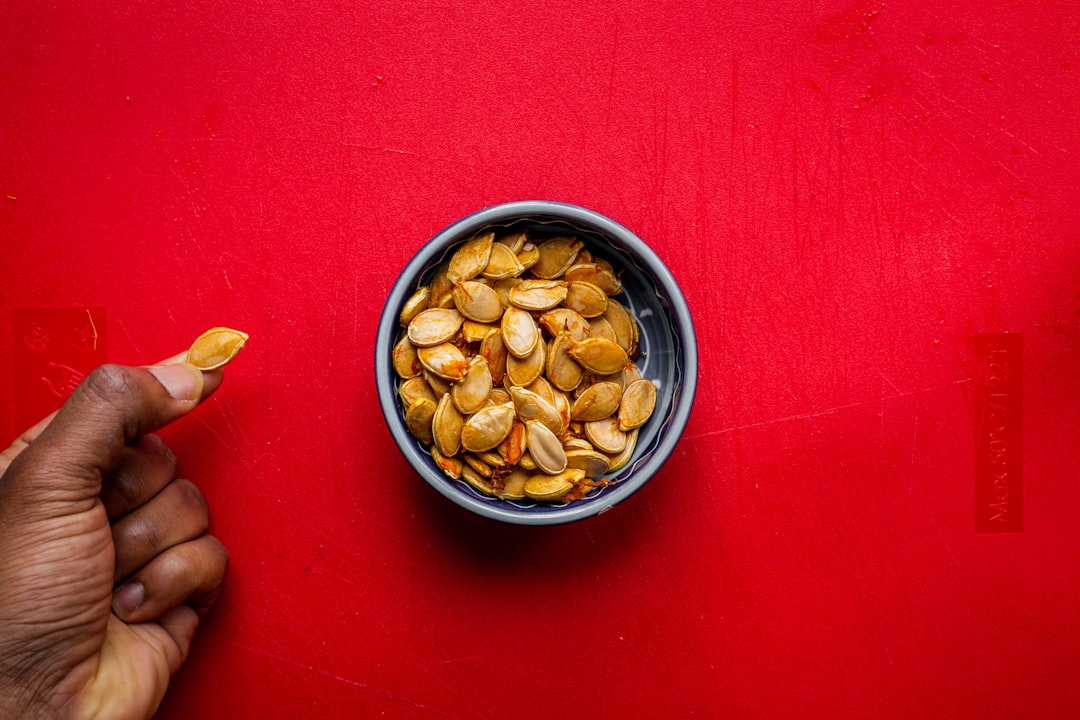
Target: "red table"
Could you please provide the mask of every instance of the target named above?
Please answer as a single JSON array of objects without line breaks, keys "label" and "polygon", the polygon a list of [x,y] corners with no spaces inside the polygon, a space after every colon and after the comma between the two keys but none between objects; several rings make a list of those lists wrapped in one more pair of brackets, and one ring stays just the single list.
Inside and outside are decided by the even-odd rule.
[{"label": "red table", "polygon": [[[170,356],[210,325],[238,326],[253,337],[212,402],[163,433],[212,505],[212,528],[232,552],[229,584],[159,712],[162,718],[1075,717],[1080,710],[1080,546],[1077,542],[1080,312],[1080,10],[1067,0],[888,2],[384,3],[196,3],[7,3],[0,7],[0,383],[19,397],[0,406],[0,436],[8,441],[99,359],[139,364]],[[379,311],[396,274],[426,238],[459,217],[490,204],[534,197],[586,205],[630,227],[656,249],[683,286],[697,326],[702,367],[695,411],[673,459],[636,497],[607,514],[572,526],[521,529],[480,520],[447,503],[409,470],[384,426],[375,396],[372,347]],[[995,500],[1009,523],[991,522]],[[987,415],[1001,400],[1011,415]]]}]

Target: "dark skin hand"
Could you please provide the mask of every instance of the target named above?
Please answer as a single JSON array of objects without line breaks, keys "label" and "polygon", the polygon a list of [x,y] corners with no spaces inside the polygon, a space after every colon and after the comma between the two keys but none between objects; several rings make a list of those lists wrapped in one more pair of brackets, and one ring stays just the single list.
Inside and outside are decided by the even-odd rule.
[{"label": "dark skin hand", "polygon": [[187,654],[200,618],[217,599],[229,559],[221,542],[206,533],[210,516],[204,499],[193,483],[176,478],[176,459],[166,445],[151,433],[187,414],[219,387],[222,371],[202,372],[177,357],[148,369],[108,365],[89,374],[59,411],[26,432],[0,456],[0,718],[49,718],[142,720],[151,717]]}]

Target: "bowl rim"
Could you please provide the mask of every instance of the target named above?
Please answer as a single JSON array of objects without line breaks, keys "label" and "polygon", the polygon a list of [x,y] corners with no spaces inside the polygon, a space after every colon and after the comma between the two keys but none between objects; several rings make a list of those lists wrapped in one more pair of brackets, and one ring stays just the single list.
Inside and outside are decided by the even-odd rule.
[{"label": "bowl rim", "polygon": [[[376,387],[381,410],[397,446],[413,470],[442,495],[456,504],[487,518],[518,525],[551,525],[567,523],[604,513],[633,494],[656,474],[673,452],[685,429],[696,393],[698,369],[698,356],[693,322],[687,303],[673,275],[653,249],[626,227],[595,211],[576,205],[551,200],[519,200],[486,207],[455,221],[424,242],[398,275],[387,297],[379,322],[375,346]],[[645,266],[670,306],[673,330],[678,338],[682,373],[668,425],[652,453],[631,476],[591,503],[572,503],[550,512],[534,513],[521,512],[511,505],[488,502],[460,491],[449,478],[436,470],[419,448],[419,443],[401,443],[397,435],[410,437],[399,412],[395,378],[391,358],[391,350],[399,332],[399,308],[414,290],[418,277],[453,244],[467,239],[486,227],[530,219],[578,224],[601,235],[609,236]]]}]

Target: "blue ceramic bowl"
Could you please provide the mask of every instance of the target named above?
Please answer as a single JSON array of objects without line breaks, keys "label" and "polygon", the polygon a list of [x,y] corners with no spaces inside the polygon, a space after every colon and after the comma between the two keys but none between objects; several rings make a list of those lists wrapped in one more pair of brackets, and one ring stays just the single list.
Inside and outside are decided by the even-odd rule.
[{"label": "blue ceramic bowl", "polygon": [[[416,472],[439,493],[460,506],[493,520],[526,525],[549,525],[574,521],[603,513],[629,497],[653,477],[671,455],[685,428],[696,391],[698,357],[692,320],[685,300],[672,274],[650,247],[627,228],[600,214],[581,207],[549,201],[519,201],[486,208],[455,222],[428,241],[409,262],[390,291],[379,324],[375,350],[376,383],[382,411],[399,449]],[[426,284],[459,244],[488,229],[505,230],[527,228],[534,240],[558,234],[575,234],[593,254],[608,260],[621,275],[624,291],[617,299],[632,311],[639,324],[641,353],[636,362],[643,376],[653,381],[658,389],[656,407],[650,420],[641,428],[632,460],[612,477],[618,482],[568,504],[502,500],[481,494],[462,482],[452,480],[436,467],[428,451],[408,432],[397,391],[398,379],[393,368],[391,351],[402,330],[397,319],[407,299],[421,285]]]}]

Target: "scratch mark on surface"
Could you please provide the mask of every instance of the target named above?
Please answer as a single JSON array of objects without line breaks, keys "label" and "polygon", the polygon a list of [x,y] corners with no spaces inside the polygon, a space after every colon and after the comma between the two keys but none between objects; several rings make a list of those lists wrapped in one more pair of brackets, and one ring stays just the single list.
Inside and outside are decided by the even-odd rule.
[{"label": "scratch mark on surface", "polygon": [[261,454],[253,461],[248,469],[253,469],[259,466],[264,459],[270,454],[272,448],[276,448],[285,437],[297,423],[297,421],[292,421],[285,426],[273,439],[267,442],[268,449]]},{"label": "scratch mark on surface", "polygon": [[92,314],[89,309],[86,309],[86,313],[92,334],[92,350],[96,353],[99,336],[98,331],[94,322]]},{"label": "scratch mark on surface", "polygon": [[461,717],[422,703],[389,690],[385,688],[376,686],[333,673],[304,663],[257,648],[236,643],[228,643],[231,647],[286,664],[353,687],[373,692],[397,702],[406,704],[417,709],[433,712],[443,717],[455,720],[462,720]]},{"label": "scratch mark on surface", "polygon": [[954,386],[966,384],[972,382],[969,377],[942,384],[927,387],[907,392],[900,392],[896,395],[831,407],[819,411],[798,414],[725,428],[687,435],[686,439],[693,439],[717,436],[739,431],[752,429],[790,422],[812,419],[835,414],[842,411],[882,403],[886,400],[911,396]]},{"label": "scratch mark on surface", "polygon": [[[222,432],[215,427],[215,423],[210,422],[199,414],[195,414],[193,421],[203,426],[215,440],[219,442],[222,447],[227,448],[231,448],[236,446],[236,440],[235,435]],[[245,467],[245,469],[251,469],[248,463],[244,461],[241,454],[241,462]]]},{"label": "scratch mark on surface", "polygon": [[898,389],[896,385],[891,382],[879,368],[877,370],[883,381],[885,383],[895,392],[897,396],[902,396],[903,392]]},{"label": "scratch mark on surface", "polygon": [[139,348],[131,334],[128,330],[123,322],[120,318],[116,318],[115,321],[117,326],[127,339],[130,345],[135,352],[136,356],[140,357],[144,355],[143,351]]},{"label": "scratch mark on surface", "polygon": [[618,55],[619,21],[618,14],[616,14],[614,20],[614,28],[612,34],[612,45],[610,67],[607,90],[605,126],[610,128],[611,122],[611,110],[613,102],[614,89],[616,70]]},{"label": "scratch mark on surface", "polygon": [[911,455],[910,466],[914,469],[917,444],[919,418],[918,413],[915,413],[913,420],[913,430],[911,448]]},{"label": "scratch mark on surface", "polygon": [[219,256],[219,262],[221,265],[222,274],[223,274],[227,288],[231,290],[233,287],[228,276],[226,268],[227,263],[226,263],[224,254]]}]

